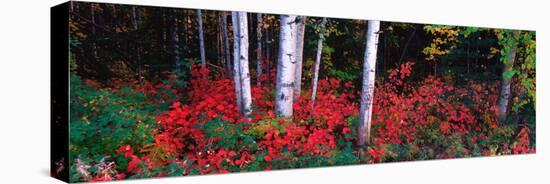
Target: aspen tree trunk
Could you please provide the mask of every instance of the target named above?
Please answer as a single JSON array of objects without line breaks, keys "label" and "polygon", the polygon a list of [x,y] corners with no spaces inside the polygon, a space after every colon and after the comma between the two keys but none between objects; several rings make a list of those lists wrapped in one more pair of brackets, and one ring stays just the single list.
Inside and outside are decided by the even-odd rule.
[{"label": "aspen tree trunk", "polygon": [[166,49],[166,45],[168,45],[167,42],[167,33],[166,28],[168,27],[166,15],[166,9],[162,9],[162,35],[163,41],[162,39],[163,43],[162,46],[164,51],[168,50]]},{"label": "aspen tree trunk", "polygon": [[225,51],[226,67],[228,75],[228,77],[231,77],[232,75],[231,69],[232,71],[230,54],[229,42],[227,24],[227,12],[223,11],[225,12],[222,12],[222,26],[224,45]]},{"label": "aspen tree trunk", "polygon": [[[188,47],[187,48],[188,40],[188,23],[188,12],[186,10],[182,10],[184,14],[183,19],[183,30],[182,41],[183,45],[182,46],[183,50],[182,51],[182,55],[187,55]],[[183,56],[182,58],[184,58]]]},{"label": "aspen tree trunk", "polygon": [[376,58],[378,41],[379,35],[380,21],[374,21],[368,20],[368,27],[366,37],[366,46],[364,58],[363,73],[362,91],[361,95],[360,112],[359,121],[360,125],[358,130],[359,134],[358,145],[362,146],[370,143],[370,129],[371,125],[372,111],[373,95],[375,87],[375,80]]},{"label": "aspen tree trunk", "polygon": [[232,17],[233,22],[234,38],[234,67],[235,71],[234,78],[236,84],[235,86],[235,90],[237,94],[237,104],[243,114],[248,117],[251,112],[252,99],[251,95],[250,82],[250,76],[248,62],[248,32],[247,17],[246,13],[242,12],[233,12]]},{"label": "aspen tree trunk", "polygon": [[202,69],[206,69],[206,61],[205,54],[204,41],[203,26],[202,15],[201,10],[197,10],[198,27],[199,35],[199,45],[200,49],[201,65]]},{"label": "aspen tree trunk", "polygon": [[[136,51],[136,61],[137,63],[136,72],[139,83],[142,84],[142,79],[141,66],[142,68],[141,59],[140,46],[139,42],[137,43],[135,47]],[[135,6],[132,6],[132,24],[134,31],[134,32],[138,31],[138,19]],[[135,39],[138,40],[137,35],[138,34],[134,34],[136,35]]]},{"label": "aspen tree trunk", "polygon": [[321,60],[323,44],[324,39],[325,25],[328,19],[324,18],[323,18],[321,23],[320,26],[320,32],[318,33],[319,39],[317,43],[317,48],[316,55],[313,72],[313,80],[312,89],[311,102],[312,100],[311,107],[313,111],[315,104],[317,86],[318,82],[319,70]]},{"label": "aspen tree trunk", "polygon": [[241,88],[243,108],[242,110],[244,115],[248,118],[251,113],[252,100],[251,93],[251,88],[249,68],[248,59],[249,50],[248,33],[248,28],[247,13],[243,12],[238,12],[239,26],[239,43],[240,59],[239,63],[240,71],[240,80],[242,88]]},{"label": "aspen tree trunk", "polygon": [[298,16],[297,19],[296,32],[297,30],[296,39],[296,60],[295,75],[294,96],[294,100],[298,100],[300,96],[301,90],[302,71],[303,51],[304,42],[305,26],[307,18],[304,16]]},{"label": "aspen tree trunk", "polygon": [[[266,62],[267,83],[270,84],[271,80],[271,68],[270,51],[271,39],[270,35],[270,31],[271,24],[266,30],[265,42]],[[268,20],[268,18],[266,15],[266,20]],[[269,25],[269,22],[268,23]]]},{"label": "aspen tree trunk", "polygon": [[279,116],[288,117],[293,116],[293,87],[295,83],[295,79],[294,74],[295,74],[296,52],[296,16],[282,15],[280,17],[279,51],[278,55],[276,87],[275,102],[275,108],[276,112]]},{"label": "aspen tree trunk", "polygon": [[[504,68],[502,74],[501,90],[499,100],[499,108],[498,119],[500,124],[502,124],[506,123],[508,106],[510,97],[511,95],[511,88],[512,78],[506,78],[505,79],[504,74],[512,70],[515,62],[516,56],[517,51],[516,50],[517,42],[514,42],[510,49],[509,56],[508,55],[509,59],[504,61]],[[519,36],[520,32],[519,31],[515,31],[514,30],[513,35],[515,37]]]},{"label": "aspen tree trunk", "polygon": [[74,16],[73,14],[75,13],[74,10],[74,2],[72,1],[69,2],[70,7],[69,12],[69,16],[71,21],[75,21]]},{"label": "aspen tree trunk", "polygon": [[134,31],[137,31],[138,27],[137,15],[136,11],[136,7],[134,6],[133,5],[131,10],[132,12],[132,24]]},{"label": "aspen tree trunk", "polygon": [[261,81],[262,69],[261,65],[262,47],[261,41],[262,35],[262,26],[263,28],[262,19],[262,15],[261,13],[257,13],[257,31],[256,29],[257,35],[257,51],[256,49],[257,55],[257,84],[258,86],[261,85]]},{"label": "aspen tree trunk", "polygon": [[172,41],[172,46],[174,54],[174,63],[177,69],[180,65],[179,61],[180,59],[179,50],[179,42],[178,29],[178,25],[176,11],[175,9],[172,13],[173,13],[173,21],[171,33]]},{"label": "aspen tree trunk", "polygon": [[99,58],[98,57],[97,51],[96,38],[97,40],[96,29],[95,12],[95,8],[94,4],[91,4],[91,10],[90,8],[91,13],[92,31],[94,41],[93,39],[92,44],[92,52],[94,61],[96,61],[97,62]]},{"label": "aspen tree trunk", "polygon": [[214,24],[218,25],[216,27],[216,51],[217,59],[220,65],[225,65],[224,59],[224,55],[222,50],[223,46],[221,22],[221,16],[218,16],[217,18],[217,22]]},{"label": "aspen tree trunk", "polygon": [[241,112],[242,113],[243,106],[242,105],[242,97],[241,88],[240,65],[239,66],[240,59],[239,55],[240,55],[239,43],[240,37],[239,31],[240,33],[239,26],[239,19],[237,13],[238,12],[232,12],[232,17],[233,39],[233,58],[234,56],[233,71],[234,75],[233,76],[235,84],[235,90],[237,106]]}]

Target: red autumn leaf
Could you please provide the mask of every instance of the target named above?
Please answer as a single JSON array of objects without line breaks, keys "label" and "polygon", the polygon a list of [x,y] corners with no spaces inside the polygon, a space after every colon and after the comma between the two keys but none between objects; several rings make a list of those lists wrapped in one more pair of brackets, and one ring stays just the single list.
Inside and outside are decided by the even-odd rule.
[{"label": "red autumn leaf", "polygon": [[271,162],[272,158],[268,155],[267,154],[264,158],[265,161],[270,162]]},{"label": "red autumn leaf", "polygon": [[224,106],[220,105],[217,105],[216,108],[218,111],[223,111],[224,110]]}]

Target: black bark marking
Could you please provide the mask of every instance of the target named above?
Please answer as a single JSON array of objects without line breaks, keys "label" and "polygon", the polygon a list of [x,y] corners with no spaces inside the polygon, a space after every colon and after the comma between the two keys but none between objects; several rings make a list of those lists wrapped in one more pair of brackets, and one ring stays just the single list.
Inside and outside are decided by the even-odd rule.
[{"label": "black bark marking", "polygon": [[295,82],[290,82],[292,83],[282,83],[281,85],[282,87],[286,87],[293,88],[295,84]]},{"label": "black bark marking", "polygon": [[373,95],[372,93],[374,89],[374,85],[373,84],[369,84],[368,88],[367,86],[365,97],[366,97],[366,106],[367,108],[371,106],[372,104],[372,99]]},{"label": "black bark marking", "polygon": [[292,58],[292,54],[286,54],[289,58],[289,62],[293,64],[297,63],[295,62],[297,61],[293,61]]}]

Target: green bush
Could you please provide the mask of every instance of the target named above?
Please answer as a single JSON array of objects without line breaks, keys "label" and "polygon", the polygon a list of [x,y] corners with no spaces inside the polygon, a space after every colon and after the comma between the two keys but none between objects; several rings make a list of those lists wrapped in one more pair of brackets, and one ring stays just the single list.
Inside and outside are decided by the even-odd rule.
[{"label": "green bush", "polygon": [[[159,106],[147,104],[146,95],[139,92],[129,92],[133,89],[127,87],[122,89],[118,92],[113,92],[106,90],[94,88],[84,82],[77,76],[73,75],[71,78],[70,93],[70,145],[69,149],[70,155],[70,159],[73,161],[78,158],[87,163],[97,162],[104,158],[119,160],[125,158],[118,158],[115,150],[124,145],[131,145],[137,147],[154,142],[152,131],[158,127],[153,118]],[[118,166],[122,168],[125,166]]]}]

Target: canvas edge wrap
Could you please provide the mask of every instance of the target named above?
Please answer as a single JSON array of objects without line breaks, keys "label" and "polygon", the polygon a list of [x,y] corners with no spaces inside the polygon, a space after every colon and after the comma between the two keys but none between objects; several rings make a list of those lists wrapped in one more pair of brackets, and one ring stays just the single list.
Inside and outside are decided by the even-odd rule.
[{"label": "canvas edge wrap", "polygon": [[69,2],[68,2],[51,7],[50,12],[50,50],[50,67],[50,90],[51,94],[50,111],[50,141],[51,145],[50,156],[50,175],[55,178],[65,182],[69,182],[69,160],[68,156],[69,134],[69,36]]}]

